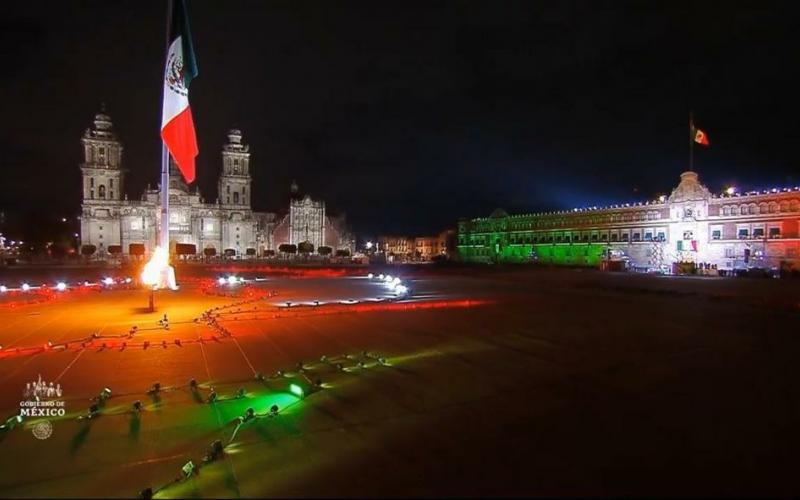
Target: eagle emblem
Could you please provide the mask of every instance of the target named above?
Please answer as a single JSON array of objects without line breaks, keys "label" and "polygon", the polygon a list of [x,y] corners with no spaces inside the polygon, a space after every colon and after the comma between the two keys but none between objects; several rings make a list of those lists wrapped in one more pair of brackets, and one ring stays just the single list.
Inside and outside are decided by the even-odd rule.
[{"label": "eagle emblem", "polygon": [[189,94],[185,85],[184,74],[184,67],[182,58],[180,54],[174,52],[171,53],[167,62],[166,82],[170,89],[175,92],[184,96]]}]

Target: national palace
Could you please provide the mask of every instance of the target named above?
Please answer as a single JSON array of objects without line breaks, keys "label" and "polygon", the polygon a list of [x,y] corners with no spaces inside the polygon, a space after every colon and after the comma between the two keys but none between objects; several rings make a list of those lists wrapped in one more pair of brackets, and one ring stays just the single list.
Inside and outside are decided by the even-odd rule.
[{"label": "national palace", "polygon": [[653,201],[596,208],[534,214],[510,215],[499,208],[488,217],[460,221],[458,228],[458,252],[461,260],[477,262],[533,262],[582,266],[603,266],[668,271],[677,263],[689,263],[702,268],[727,269],[798,267],[800,250],[798,223],[800,219],[800,191],[799,187],[714,195],[700,181],[696,172],[688,171],[680,175],[680,182],[671,194]]}]

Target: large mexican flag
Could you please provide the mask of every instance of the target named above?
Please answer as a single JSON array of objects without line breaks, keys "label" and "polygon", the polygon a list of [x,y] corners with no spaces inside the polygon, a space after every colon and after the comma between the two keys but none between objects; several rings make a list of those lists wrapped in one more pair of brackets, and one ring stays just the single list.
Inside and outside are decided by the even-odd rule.
[{"label": "large mexican flag", "polygon": [[162,116],[161,137],[186,181],[190,183],[196,178],[195,160],[198,150],[194,125],[188,98],[189,84],[198,73],[195,56],[193,51],[185,0],[172,0],[172,7],[170,15],[169,45],[165,64]]}]

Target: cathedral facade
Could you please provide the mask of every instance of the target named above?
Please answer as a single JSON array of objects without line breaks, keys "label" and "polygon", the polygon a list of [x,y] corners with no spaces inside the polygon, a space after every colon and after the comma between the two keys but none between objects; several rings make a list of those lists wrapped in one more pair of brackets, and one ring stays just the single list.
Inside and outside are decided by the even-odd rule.
[{"label": "cathedral facade", "polygon": [[[231,129],[222,150],[217,202],[207,202],[197,189],[191,189],[184,181],[174,165],[170,165],[169,203],[170,207],[170,246],[173,253],[180,243],[184,252],[187,247],[197,254],[258,257],[275,254],[282,244],[311,243],[316,251],[320,246],[330,246],[333,251],[346,250],[353,254],[356,240],[347,228],[344,217],[335,218],[327,215],[324,202],[312,200],[309,196],[300,197],[296,183],[292,185],[290,201],[287,213],[254,212],[251,207],[252,184],[249,146],[243,142],[241,130]],[[147,255],[155,248],[159,232],[160,186],[155,189],[148,188],[139,200],[130,200],[124,192],[123,146],[116,134],[110,117],[104,111],[95,115],[94,126],[86,130],[82,139],[84,161],[80,165],[82,176],[81,246],[100,259],[115,254]]]},{"label": "cathedral facade", "polygon": [[800,187],[738,193],[732,191],[716,195],[700,182],[697,172],[687,171],[680,175],[680,182],[669,195],[649,202],[534,214],[510,215],[499,209],[488,217],[460,221],[458,231],[458,253],[461,260],[477,262],[528,262],[601,267],[620,262],[637,269],[669,271],[675,265],[689,264],[698,268],[730,271],[753,268],[800,269]]}]

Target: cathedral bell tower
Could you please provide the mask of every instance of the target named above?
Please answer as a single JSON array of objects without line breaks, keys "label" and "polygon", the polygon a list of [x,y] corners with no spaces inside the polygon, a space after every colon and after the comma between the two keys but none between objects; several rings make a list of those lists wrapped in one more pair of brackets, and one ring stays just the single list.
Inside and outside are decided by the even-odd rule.
[{"label": "cathedral bell tower", "polygon": [[117,201],[123,199],[123,185],[124,175],[121,166],[122,146],[115,133],[111,119],[106,113],[104,104],[99,112],[94,116],[94,126],[86,130],[81,140],[84,150],[84,160],[81,165],[83,181],[83,202],[89,202]]},{"label": "cathedral bell tower", "polygon": [[218,194],[219,202],[225,207],[250,209],[251,179],[249,171],[249,162],[250,158],[249,145],[242,143],[242,132],[237,129],[231,129],[228,133],[228,142],[223,146],[222,157],[222,171],[218,183]]}]

